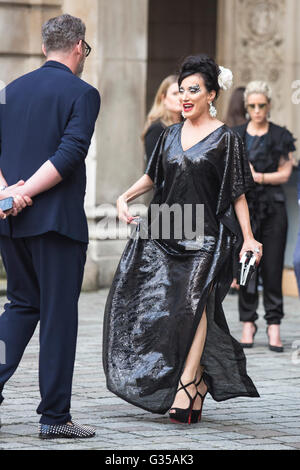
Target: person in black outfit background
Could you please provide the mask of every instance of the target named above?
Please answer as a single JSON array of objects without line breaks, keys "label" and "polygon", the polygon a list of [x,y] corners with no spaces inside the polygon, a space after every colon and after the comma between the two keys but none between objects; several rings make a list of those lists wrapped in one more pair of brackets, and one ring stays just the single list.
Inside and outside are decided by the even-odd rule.
[{"label": "person in black outfit background", "polygon": [[165,128],[173,124],[178,123],[182,120],[181,115],[181,108],[179,98],[178,76],[174,75],[170,75],[162,81],[157,91],[153,104],[149,113],[148,114],[142,136],[142,140],[144,141],[146,155],[145,156],[146,164],[149,161],[156,144],[161,134]]},{"label": "person in black outfit background", "polygon": [[[250,120],[245,124],[234,128],[240,135],[244,141],[256,187],[247,193],[247,199],[250,213],[252,229],[255,237],[264,245],[264,254],[260,267],[260,272],[263,282],[263,297],[269,342],[269,347],[273,352],[283,352],[283,346],[280,337],[280,324],[283,317],[282,277],[287,231],[287,216],[285,204],[285,197],[281,184],[286,183],[291,175],[293,165],[292,160],[292,153],[295,149],[293,136],[286,128],[276,125],[268,120],[271,102],[271,91],[267,83],[259,81],[255,81],[248,84],[245,91],[245,104]],[[240,320],[244,322],[241,343],[244,347],[252,347],[254,336],[257,330],[255,322],[258,318],[257,311],[259,298],[257,288],[258,272],[247,288],[241,287],[239,291],[239,306]]]}]

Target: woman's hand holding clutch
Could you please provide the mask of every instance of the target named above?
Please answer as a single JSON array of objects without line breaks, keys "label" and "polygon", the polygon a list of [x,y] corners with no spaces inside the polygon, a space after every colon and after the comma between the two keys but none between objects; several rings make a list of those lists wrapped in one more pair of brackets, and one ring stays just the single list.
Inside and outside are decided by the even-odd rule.
[{"label": "woman's hand holding clutch", "polygon": [[244,253],[248,251],[249,251],[253,252],[256,258],[256,264],[258,265],[260,262],[262,257],[263,251],[263,245],[259,242],[257,241],[253,238],[247,238],[249,239],[245,239],[241,250],[239,255],[241,260]]}]

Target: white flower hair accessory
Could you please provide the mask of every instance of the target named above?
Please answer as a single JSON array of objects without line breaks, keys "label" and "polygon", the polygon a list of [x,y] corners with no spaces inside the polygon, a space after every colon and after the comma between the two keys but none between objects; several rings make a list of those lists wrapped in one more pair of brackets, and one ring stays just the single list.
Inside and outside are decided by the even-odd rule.
[{"label": "white flower hair accessory", "polygon": [[233,83],[233,75],[231,70],[222,66],[219,66],[220,71],[221,71],[218,77],[218,81],[220,88],[226,90],[230,89]]}]

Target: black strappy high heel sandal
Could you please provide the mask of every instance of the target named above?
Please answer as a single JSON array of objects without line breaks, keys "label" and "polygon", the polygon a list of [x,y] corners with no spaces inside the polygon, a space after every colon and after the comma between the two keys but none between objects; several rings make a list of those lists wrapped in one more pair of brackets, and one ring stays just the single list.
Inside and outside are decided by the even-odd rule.
[{"label": "black strappy high heel sandal", "polygon": [[[190,394],[187,390],[187,387],[193,384],[195,384],[195,380],[189,383],[184,385],[180,378],[180,383],[181,387],[177,390],[177,394],[180,390],[184,390],[188,397],[190,401],[189,407],[185,409],[179,408],[171,408],[169,411],[169,417],[172,423],[180,423],[191,424],[192,416],[192,410],[194,402],[196,398],[197,394],[193,397]],[[172,410],[176,411],[172,414],[171,412]]]},{"label": "black strappy high heel sandal", "polygon": [[203,395],[199,392],[197,388],[200,384],[203,379],[202,375],[199,380],[195,385],[196,385],[197,393],[194,401],[195,401],[197,396],[199,395],[201,399],[201,406],[199,410],[193,410],[192,408],[191,419],[191,423],[197,423],[201,421],[202,413],[203,406],[205,398],[207,394],[208,390],[206,391],[204,395]]}]

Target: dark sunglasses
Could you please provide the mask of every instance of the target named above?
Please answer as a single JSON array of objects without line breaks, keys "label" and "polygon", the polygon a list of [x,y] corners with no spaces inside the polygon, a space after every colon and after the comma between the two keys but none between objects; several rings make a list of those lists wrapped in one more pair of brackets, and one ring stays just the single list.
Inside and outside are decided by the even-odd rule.
[{"label": "dark sunglasses", "polygon": [[92,49],[86,41],[82,39],[82,41],[85,47],[85,57],[88,57],[90,54]]},{"label": "dark sunglasses", "polygon": [[252,109],[255,109],[256,106],[260,107],[258,108],[261,109],[265,108],[267,104],[265,103],[258,103],[260,104],[255,105],[257,104],[248,104],[248,107]]}]

